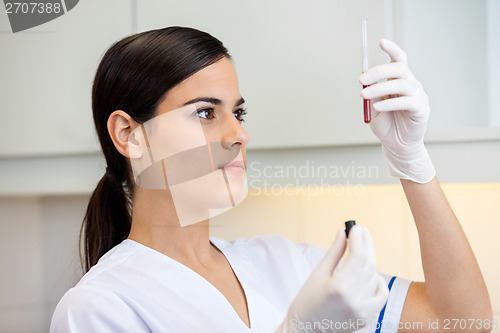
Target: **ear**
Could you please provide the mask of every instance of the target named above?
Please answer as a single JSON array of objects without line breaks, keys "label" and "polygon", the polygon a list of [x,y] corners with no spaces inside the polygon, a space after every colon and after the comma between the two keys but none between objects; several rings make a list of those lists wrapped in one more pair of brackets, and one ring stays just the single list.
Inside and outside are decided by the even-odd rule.
[{"label": "ear", "polygon": [[141,158],[144,147],[141,147],[140,140],[136,139],[139,124],[134,120],[125,112],[121,110],[116,110],[108,117],[107,128],[114,145],[120,154],[129,158]]}]

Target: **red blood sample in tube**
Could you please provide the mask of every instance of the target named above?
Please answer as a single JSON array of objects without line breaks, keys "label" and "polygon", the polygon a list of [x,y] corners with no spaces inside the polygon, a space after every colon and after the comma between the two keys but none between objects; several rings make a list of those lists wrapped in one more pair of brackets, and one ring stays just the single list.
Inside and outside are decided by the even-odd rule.
[{"label": "red blood sample in tube", "polygon": [[[369,99],[363,99],[364,118],[364,122],[366,123],[370,123],[371,119],[371,104]],[[367,87],[369,87],[365,85],[363,85],[363,89]]]}]

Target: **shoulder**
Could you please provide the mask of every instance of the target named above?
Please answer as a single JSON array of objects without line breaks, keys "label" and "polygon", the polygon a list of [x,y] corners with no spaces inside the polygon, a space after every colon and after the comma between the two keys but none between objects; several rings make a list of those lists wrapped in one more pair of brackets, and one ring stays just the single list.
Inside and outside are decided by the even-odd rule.
[{"label": "shoulder", "polygon": [[111,332],[126,332],[132,329],[137,332],[147,331],[147,328],[140,318],[128,304],[115,293],[113,291],[95,287],[90,285],[79,285],[67,291],[58,304],[55,310],[52,318],[50,332],[71,332],[75,333],[84,332],[102,332],[106,331]]},{"label": "shoulder", "polygon": [[88,284],[99,280],[105,278],[106,274],[125,265],[138,254],[139,247],[129,240],[125,240],[114,247],[106,253],[99,259],[98,263],[91,268],[81,279],[78,283],[77,286]]},{"label": "shoulder", "polygon": [[51,321],[51,332],[84,332],[117,331],[125,332],[135,328],[137,332],[143,331],[145,327],[139,316],[135,313],[134,308],[120,292],[116,277],[120,275],[122,270],[128,270],[127,261],[132,260],[137,251],[132,248],[133,244],[125,242],[118,245],[105,254],[94,267],[81,278],[77,285],[66,292],[57,305]]}]

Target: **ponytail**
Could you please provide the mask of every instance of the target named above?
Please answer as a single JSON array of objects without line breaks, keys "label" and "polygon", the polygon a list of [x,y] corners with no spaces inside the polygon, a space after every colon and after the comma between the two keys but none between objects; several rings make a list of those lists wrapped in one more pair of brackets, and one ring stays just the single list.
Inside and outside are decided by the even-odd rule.
[{"label": "ponytail", "polygon": [[[128,183],[130,184],[129,180],[122,182],[114,175],[110,171],[106,171],[91,196],[83,222],[80,232],[80,245],[84,247],[81,260],[84,272],[87,272],[92,266],[96,264],[100,257],[129,236],[131,225],[130,194]],[[80,249],[80,257],[82,253]]]}]

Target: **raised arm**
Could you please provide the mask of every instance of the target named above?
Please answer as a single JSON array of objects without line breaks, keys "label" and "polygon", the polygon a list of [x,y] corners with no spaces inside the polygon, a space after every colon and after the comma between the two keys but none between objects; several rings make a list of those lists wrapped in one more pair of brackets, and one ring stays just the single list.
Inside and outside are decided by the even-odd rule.
[{"label": "raised arm", "polygon": [[[437,332],[441,331],[454,332],[461,330],[454,320],[466,319],[467,327],[463,331],[476,332],[489,332],[491,328],[487,321],[492,319],[492,312],[488,292],[473,253],[457,219],[447,201],[435,176],[435,170],[423,141],[430,110],[427,96],[420,83],[408,69],[406,53],[394,43],[383,39],[379,45],[391,58],[391,63],[377,66],[369,70],[360,77],[360,83],[370,86],[362,91],[362,98],[373,100],[371,129],[381,141],[391,175],[400,178],[417,227],[420,243],[425,282],[411,284],[405,303],[401,319],[401,323],[409,322],[411,330],[400,329],[399,332]],[[422,323],[422,329],[415,329],[411,323]],[[437,319],[439,327],[429,326],[429,320],[434,323]],[[448,324],[448,330],[443,326]]]},{"label": "raised arm", "polygon": [[[434,332],[444,331],[451,332],[461,331],[460,327],[467,327],[462,331],[473,332],[489,332],[491,328],[492,311],[486,286],[472,250],[460,225],[441,189],[438,181],[435,177],[430,183],[420,184],[407,180],[401,180],[407,198],[418,230],[425,282],[413,283],[410,287],[404,307],[401,319],[402,323],[422,322],[425,331]],[[438,322],[438,330],[428,325],[429,319],[433,322]],[[414,329],[410,330],[400,329],[399,332],[414,332]]]}]

